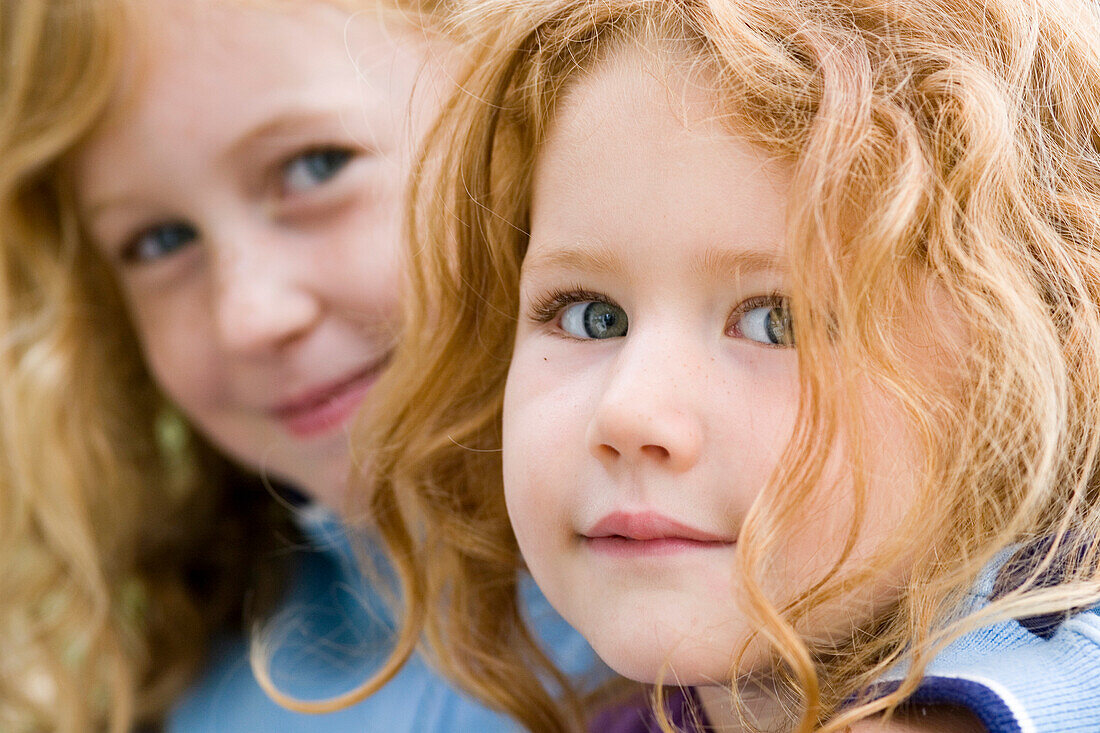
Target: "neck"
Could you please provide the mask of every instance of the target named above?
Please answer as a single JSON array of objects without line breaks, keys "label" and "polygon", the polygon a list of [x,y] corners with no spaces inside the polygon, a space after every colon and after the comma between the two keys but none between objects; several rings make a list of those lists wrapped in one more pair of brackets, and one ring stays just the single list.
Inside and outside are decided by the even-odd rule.
[{"label": "neck", "polygon": [[745,733],[758,730],[782,730],[790,726],[789,712],[792,707],[771,681],[754,681],[741,684],[739,690],[741,705],[736,709],[729,688],[723,685],[699,686],[695,690],[711,726],[717,730]]}]

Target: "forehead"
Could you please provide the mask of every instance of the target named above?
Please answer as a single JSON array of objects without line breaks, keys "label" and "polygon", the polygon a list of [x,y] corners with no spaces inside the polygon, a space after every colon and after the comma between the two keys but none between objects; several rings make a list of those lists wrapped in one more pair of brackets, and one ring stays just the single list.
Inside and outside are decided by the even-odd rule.
[{"label": "forehead", "polygon": [[[276,101],[280,93],[300,94],[306,87],[324,84],[325,78],[346,79],[350,72],[349,15],[324,2],[280,3],[239,2],[235,0],[200,0],[181,3],[176,0],[151,0],[134,13],[133,48],[119,95],[116,117],[160,114],[160,122],[177,120],[191,110],[214,111],[244,94],[250,104]],[[378,45],[379,39],[358,39]],[[366,24],[354,24],[360,31]]]},{"label": "forehead", "polygon": [[77,155],[92,164],[136,158],[155,164],[178,164],[157,157],[184,146],[196,164],[279,115],[347,108],[348,113],[369,116],[375,128],[398,125],[421,60],[413,31],[372,11],[353,15],[331,2],[247,2],[235,0],[150,0],[135,7],[130,52],[112,107]]},{"label": "forehead", "polygon": [[789,167],[733,133],[719,112],[711,76],[704,70],[634,45],[624,45],[574,81],[560,101],[536,163],[531,214],[532,239],[527,258],[538,258],[543,247],[595,246],[629,248],[633,254],[649,243],[652,255],[676,263],[686,254],[698,261],[722,259],[722,252],[736,252],[741,260],[780,259],[790,181]]}]

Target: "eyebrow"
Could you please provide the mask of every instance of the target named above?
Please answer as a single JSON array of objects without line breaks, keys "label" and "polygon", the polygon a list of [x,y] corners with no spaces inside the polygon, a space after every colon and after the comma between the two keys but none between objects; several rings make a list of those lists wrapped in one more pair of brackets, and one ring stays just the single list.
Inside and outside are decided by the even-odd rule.
[{"label": "eyebrow", "polygon": [[[529,276],[546,271],[575,271],[596,274],[608,274],[623,273],[626,269],[619,253],[600,243],[557,247],[547,252],[537,251],[523,260],[522,271]],[[690,267],[693,274],[718,279],[737,276],[749,272],[773,272],[783,275],[788,270],[782,258],[776,254],[755,249],[738,249],[734,250],[709,247],[699,256],[693,258]]]},{"label": "eyebrow", "polygon": [[[251,127],[247,128],[230,143],[222,153],[223,158],[231,158],[240,154],[255,145],[258,141],[300,134],[303,129],[318,126],[347,131],[347,120],[350,115],[365,114],[365,109],[357,106],[338,106],[340,107],[296,108],[286,109],[270,116]],[[369,144],[355,135],[356,141],[365,147],[374,148],[373,143]]]},{"label": "eyebrow", "polygon": [[730,250],[711,247],[705,250],[702,255],[691,263],[693,274],[717,277],[734,276],[749,272],[774,272],[780,274],[786,273],[787,267],[782,257],[770,252],[753,249],[744,249]]},{"label": "eyebrow", "polygon": [[113,196],[99,200],[93,200],[92,204],[85,206],[79,207],[79,218],[85,222],[90,222],[95,220],[101,216],[104,211],[121,208],[133,205],[136,199],[134,196]]},{"label": "eyebrow", "polygon": [[621,272],[625,269],[618,254],[602,244],[578,245],[558,247],[546,252],[538,251],[533,255],[525,257],[522,264],[522,271],[529,274],[544,271],[579,271],[598,274],[608,274]]}]

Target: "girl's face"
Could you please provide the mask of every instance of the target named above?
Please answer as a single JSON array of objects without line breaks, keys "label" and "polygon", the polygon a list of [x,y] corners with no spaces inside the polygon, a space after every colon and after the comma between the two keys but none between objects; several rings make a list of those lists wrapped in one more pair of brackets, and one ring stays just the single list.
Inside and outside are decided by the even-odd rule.
[{"label": "girl's face", "polygon": [[[536,167],[529,243],[522,269],[519,322],[504,402],[503,469],[508,510],[526,563],[550,601],[616,671],[636,680],[703,684],[729,681],[735,653],[751,631],[735,602],[739,584],[735,561],[740,528],[792,433],[799,394],[797,359],[783,301],[787,286],[782,252],[790,172],[725,130],[701,80],[654,68],[653,55],[624,50],[575,83],[561,102]],[[785,538],[766,587],[774,596],[789,600],[837,561],[847,534],[851,506],[840,461],[834,459],[823,484],[805,510],[805,530]],[[866,427],[875,438],[875,456],[869,457],[871,526],[862,534],[853,558],[867,557],[908,505],[916,486],[917,452],[896,407],[881,394],[859,385],[875,418]],[[898,578],[883,577],[881,585],[843,600],[845,611],[815,616],[812,633],[839,629],[887,601]],[[763,662],[754,646],[744,673]]]},{"label": "girl's face", "polygon": [[426,108],[409,117],[411,94],[426,56],[411,31],[382,25],[374,14],[352,16],[324,2],[258,4],[153,0],[143,5],[140,52],[133,52],[114,110],[78,152],[73,163],[80,210],[90,237],[116,272],[153,375],[163,390],[202,432],[245,465],[290,482],[329,503],[338,503],[349,465],[346,425],[387,363],[395,336],[402,191],[415,124],[431,117]]}]

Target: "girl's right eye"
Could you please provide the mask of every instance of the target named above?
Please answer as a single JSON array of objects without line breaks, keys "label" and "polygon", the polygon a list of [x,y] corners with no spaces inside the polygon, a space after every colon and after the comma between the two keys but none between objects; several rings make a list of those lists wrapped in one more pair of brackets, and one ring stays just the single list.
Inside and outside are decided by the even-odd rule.
[{"label": "girl's right eye", "polygon": [[170,222],[145,229],[127,243],[120,253],[121,260],[129,264],[143,264],[159,260],[172,255],[196,241],[199,233],[193,226],[184,222]]},{"label": "girl's right eye", "polygon": [[586,301],[574,303],[565,307],[561,312],[560,324],[563,331],[578,339],[607,339],[625,336],[628,328],[627,314],[621,307],[605,301]]}]

